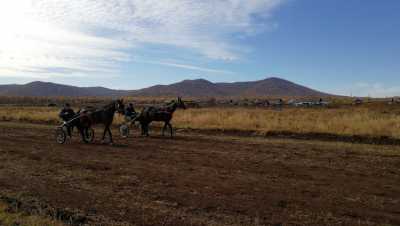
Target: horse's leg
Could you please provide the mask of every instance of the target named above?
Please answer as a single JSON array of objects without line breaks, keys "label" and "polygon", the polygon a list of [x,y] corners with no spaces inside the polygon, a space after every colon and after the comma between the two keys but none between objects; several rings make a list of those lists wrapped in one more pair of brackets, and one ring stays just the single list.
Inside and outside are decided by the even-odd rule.
[{"label": "horse's leg", "polygon": [[107,129],[110,140],[110,144],[112,145],[113,144],[113,140],[111,130],[109,125],[107,128]]},{"label": "horse's leg", "polygon": [[84,132],[86,131],[83,131],[87,128],[79,127],[78,126],[79,133],[80,131],[81,138],[84,143],[88,143],[88,142],[85,137],[85,133]]},{"label": "horse's leg", "polygon": [[168,125],[170,129],[170,133],[171,139],[173,136],[173,129],[171,124],[170,123],[169,121],[168,124]]},{"label": "horse's leg", "polygon": [[141,136],[144,136],[145,132],[145,127],[144,123],[140,122]]},{"label": "horse's leg", "polygon": [[147,123],[143,122],[140,123],[141,127],[141,135],[144,136],[146,135],[147,127]]},{"label": "horse's leg", "polygon": [[102,139],[102,143],[104,143],[107,130],[107,127],[105,127],[103,132]]},{"label": "horse's leg", "polygon": [[73,126],[72,124],[72,126],[68,126],[68,135],[71,139],[72,138]]},{"label": "horse's leg", "polygon": [[145,124],[144,122],[142,125],[142,135],[145,136],[146,136],[147,126],[146,122]]},{"label": "horse's leg", "polygon": [[165,134],[165,130],[168,124],[169,123],[165,122],[163,127],[162,130],[162,136],[166,135]]},{"label": "horse's leg", "polygon": [[145,136],[148,137],[149,135],[149,124],[148,122],[145,126]]}]

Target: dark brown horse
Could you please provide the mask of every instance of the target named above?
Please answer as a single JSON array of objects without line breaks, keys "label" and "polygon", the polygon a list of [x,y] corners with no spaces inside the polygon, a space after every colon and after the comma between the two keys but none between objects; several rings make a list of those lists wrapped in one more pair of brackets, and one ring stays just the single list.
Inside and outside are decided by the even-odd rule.
[{"label": "dark brown horse", "polygon": [[124,112],[124,106],[122,98],[121,100],[116,100],[105,106],[103,108],[97,109],[93,107],[87,107],[80,110],[79,113],[81,115],[79,124],[84,128],[89,128],[94,125],[99,124],[104,124],[104,131],[102,137],[103,144],[105,140],[106,133],[108,133],[111,145],[113,143],[112,134],[110,128],[113,121],[115,112],[123,114]]},{"label": "dark brown horse", "polygon": [[173,135],[173,130],[172,126],[170,122],[171,121],[173,117],[173,113],[175,112],[177,108],[181,108],[186,109],[186,107],[184,103],[180,97],[176,100],[174,100],[162,107],[160,107],[152,106],[144,108],[142,112],[133,120],[133,122],[137,121],[141,124],[142,134],[143,135],[149,136],[148,127],[149,129],[149,124],[154,121],[163,122],[164,122],[164,125],[162,131],[162,135],[164,136],[165,131],[169,126],[171,138]]}]

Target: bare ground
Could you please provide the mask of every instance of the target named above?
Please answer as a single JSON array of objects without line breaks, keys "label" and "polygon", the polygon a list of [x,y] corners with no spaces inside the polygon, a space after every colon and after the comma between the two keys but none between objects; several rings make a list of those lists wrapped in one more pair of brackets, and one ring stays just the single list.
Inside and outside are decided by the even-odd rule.
[{"label": "bare ground", "polygon": [[0,123],[0,195],[34,209],[41,209],[46,213],[52,213],[49,209],[64,213],[73,218],[79,215],[79,221],[68,221],[73,224],[102,225],[370,225],[391,226],[400,225],[400,146],[354,144],[337,142],[305,141],[286,139],[271,139],[191,133],[178,133],[174,140],[157,136],[146,138],[135,136],[125,139],[119,138],[114,130],[116,146],[101,145],[99,141],[93,144],[83,144],[76,138],[63,145],[55,144],[52,126],[16,123]]}]

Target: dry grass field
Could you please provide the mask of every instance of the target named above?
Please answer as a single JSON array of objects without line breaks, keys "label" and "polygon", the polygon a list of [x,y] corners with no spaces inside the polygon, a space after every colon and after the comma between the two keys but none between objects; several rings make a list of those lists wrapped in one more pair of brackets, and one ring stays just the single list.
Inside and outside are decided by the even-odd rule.
[{"label": "dry grass field", "polygon": [[373,110],[366,108],[320,109],[285,109],[281,111],[274,110],[254,109],[233,109],[200,109],[183,111],[179,111],[176,116],[175,123],[180,127],[185,127],[207,129],[219,129],[252,130],[263,132],[268,132],[272,131],[277,132],[281,131],[299,133],[324,133],[344,135],[390,136],[388,137],[400,138],[400,114],[394,111],[389,112]]},{"label": "dry grass field", "polygon": [[[178,110],[175,114],[172,124],[178,128],[205,129],[232,130],[247,131],[254,131],[262,133],[269,132],[315,133],[322,133],[338,135],[354,135],[380,137],[400,138],[400,105],[380,105],[349,106],[332,108],[282,108],[281,110],[268,108],[243,108],[239,107],[225,108],[201,108],[182,110]],[[5,121],[13,121],[47,123],[54,124],[59,122],[58,113],[59,109],[52,107],[42,107],[4,106],[0,108],[0,120]],[[123,117],[117,115],[115,124],[119,124],[123,121]]]}]

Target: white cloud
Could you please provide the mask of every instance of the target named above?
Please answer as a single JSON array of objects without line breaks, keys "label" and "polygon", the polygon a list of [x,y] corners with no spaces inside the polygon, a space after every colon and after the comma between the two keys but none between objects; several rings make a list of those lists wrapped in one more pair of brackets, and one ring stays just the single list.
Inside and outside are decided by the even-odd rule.
[{"label": "white cloud", "polygon": [[211,59],[234,60],[240,56],[242,47],[234,45],[233,36],[251,35],[274,26],[274,23],[264,24],[254,19],[254,15],[263,19],[264,23],[271,13],[283,0],[157,0],[3,0],[0,3],[0,75],[14,76],[37,76],[36,71],[42,71],[41,76],[57,74],[104,74],[117,72],[123,62],[130,61],[135,48],[141,47],[147,44],[159,44],[181,48]]},{"label": "white cloud", "polygon": [[167,61],[151,61],[139,60],[135,60],[136,62],[143,63],[152,64],[170,67],[180,68],[190,70],[206,72],[218,73],[225,74],[233,74],[233,72],[225,70],[214,69],[205,67],[201,67],[188,64],[179,63]]}]

